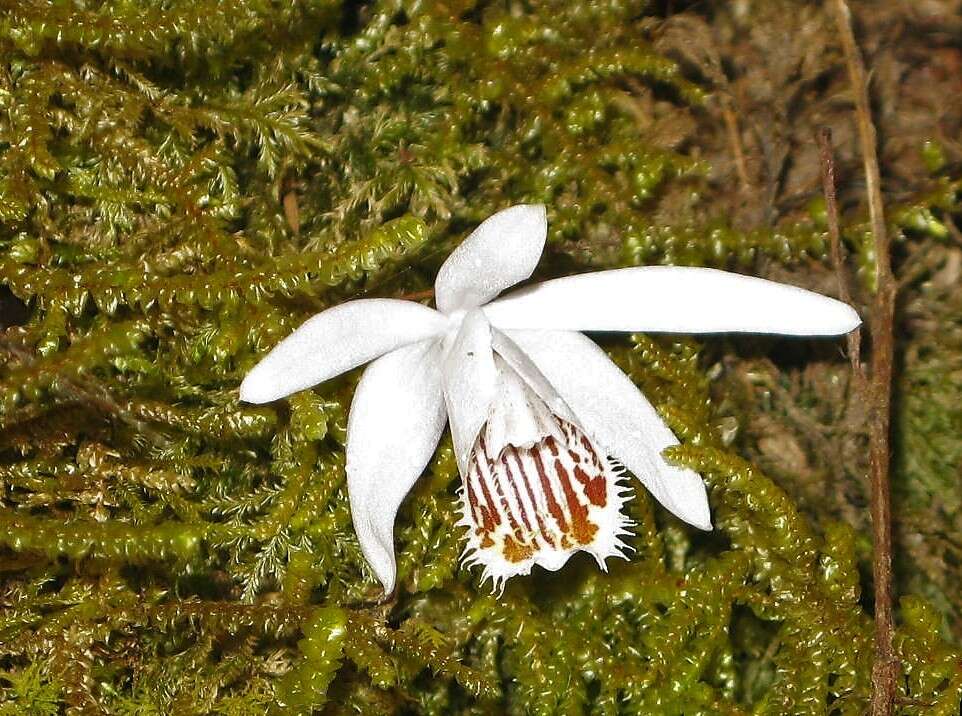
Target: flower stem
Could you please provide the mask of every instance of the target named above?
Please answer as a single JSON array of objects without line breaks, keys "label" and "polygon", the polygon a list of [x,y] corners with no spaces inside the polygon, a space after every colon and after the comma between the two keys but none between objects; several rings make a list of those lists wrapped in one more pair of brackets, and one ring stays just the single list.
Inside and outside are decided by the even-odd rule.
[{"label": "flower stem", "polygon": [[852,29],[850,12],[846,0],[834,0],[832,5],[853,92],[859,141],[865,170],[871,226],[875,245],[875,276],[876,290],[871,322],[872,356],[869,380],[870,416],[870,473],[874,552],[873,566],[875,609],[875,657],[872,674],[871,715],[890,716],[894,709],[896,685],[900,664],[894,652],[893,637],[891,507],[889,485],[889,452],[891,392],[894,346],[893,328],[896,287],[890,264],[889,239],[886,229],[880,185],[880,175],[876,147],[876,131],[871,117],[866,72]]}]

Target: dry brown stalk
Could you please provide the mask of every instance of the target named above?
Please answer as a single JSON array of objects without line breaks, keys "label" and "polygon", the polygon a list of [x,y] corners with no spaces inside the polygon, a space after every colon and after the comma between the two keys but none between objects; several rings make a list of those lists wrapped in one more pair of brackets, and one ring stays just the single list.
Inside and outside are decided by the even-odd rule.
[{"label": "dry brown stalk", "polygon": [[732,102],[730,98],[722,96],[722,113],[730,146],[732,147],[733,158],[740,184],[740,189],[744,192],[748,192],[751,187],[751,182],[749,177],[745,155],[742,145],[740,131],[735,113],[731,106]]},{"label": "dry brown stalk", "polygon": [[[835,166],[831,130],[825,126],[817,130],[816,137],[820,151],[823,192],[826,203],[826,212],[831,254],[839,288],[839,297],[845,303],[853,305],[845,269],[836,196]],[[856,390],[862,392],[865,388],[860,356],[861,330],[857,328],[846,336],[849,357],[851,362]]]},{"label": "dry brown stalk", "polygon": [[414,292],[406,293],[396,297],[397,299],[404,300],[418,301],[428,299],[434,299],[434,288]]},{"label": "dry brown stalk", "polygon": [[893,330],[896,284],[891,268],[888,236],[885,223],[876,145],[876,133],[871,114],[866,71],[853,32],[850,12],[846,0],[833,0],[832,5],[853,92],[858,134],[866,178],[871,227],[875,245],[875,296],[871,322],[872,358],[869,378],[870,422],[870,473],[874,552],[873,565],[875,608],[875,657],[872,674],[871,715],[890,716],[894,711],[896,684],[901,665],[893,649],[893,635],[891,507],[889,484],[889,449],[894,338]]}]

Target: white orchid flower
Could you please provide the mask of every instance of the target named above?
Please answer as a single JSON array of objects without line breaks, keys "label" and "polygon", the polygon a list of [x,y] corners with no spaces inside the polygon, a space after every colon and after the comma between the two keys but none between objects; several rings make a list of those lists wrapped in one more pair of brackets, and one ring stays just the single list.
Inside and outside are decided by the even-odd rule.
[{"label": "white orchid flower", "polygon": [[313,386],[373,359],[359,381],[350,411],[346,450],[346,472],[353,521],[363,554],[388,594],[394,590],[396,575],[393,529],[398,508],[430,460],[448,421],[461,477],[462,524],[468,528],[465,562],[484,565],[482,583],[490,578],[497,590],[512,576],[529,573],[535,564],[556,571],[579,549],[592,554],[603,569],[608,557],[625,555],[622,539],[630,525],[621,509],[628,491],[619,484],[622,464],[675,516],[705,531],[712,528],[705,486],[696,472],[666,463],[661,451],[679,442],[648,401],[602,350],[579,331],[699,333],[734,332],[817,336],[845,334],[861,323],[849,305],[796,287],[707,268],[641,267],[596,272],[548,281],[497,298],[501,292],[533,274],[548,233],[544,206],[519,204],[489,217],[450,255],[439,271],[435,285],[436,310],[411,301],[380,298],[355,300],[320,312],[282,341],[247,375],[240,388],[241,400],[262,404]]}]

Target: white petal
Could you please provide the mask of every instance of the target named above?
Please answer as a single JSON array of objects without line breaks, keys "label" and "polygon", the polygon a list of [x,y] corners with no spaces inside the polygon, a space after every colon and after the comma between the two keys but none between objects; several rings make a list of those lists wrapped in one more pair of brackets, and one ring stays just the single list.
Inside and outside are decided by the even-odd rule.
[{"label": "white petal", "polygon": [[367,362],[397,347],[439,335],[447,325],[446,317],[434,310],[414,302],[389,299],[362,299],[341,304],[313,316],[282,341],[248,373],[240,387],[240,400],[253,403],[266,403],[310,387]]},{"label": "white petal", "polygon": [[445,413],[441,388],[440,347],[437,341],[429,340],[400,348],[378,359],[367,368],[359,382],[351,407],[348,425],[346,453],[346,473],[353,522],[363,554],[388,593],[393,592],[396,575],[393,528],[399,506],[421,474],[434,453],[445,424]]},{"label": "white petal", "polygon": [[435,282],[435,298],[438,309],[447,314],[460,310],[469,310],[487,302],[509,287],[529,277],[539,261],[547,235],[547,223],[544,205],[516,205],[492,215],[475,229],[450,255],[440,269]]},{"label": "white petal", "polygon": [[443,378],[444,392],[455,453],[462,476],[465,475],[469,454],[482,426],[488,418],[497,383],[497,374],[491,344],[491,329],[482,312],[476,309],[465,316],[459,331],[446,351],[443,363]]},{"label": "white petal", "polygon": [[506,332],[532,360],[569,405],[587,433],[603,449],[630,469],[660,503],[681,519],[701,529],[712,529],[705,485],[696,472],[668,464],[661,455],[662,449],[679,443],[645,397],[600,348],[584,336],[575,332],[514,330]]},{"label": "white petal", "polygon": [[498,328],[510,328],[687,333],[754,333],[808,336],[845,334],[862,322],[853,308],[842,302],[796,287],[766,280],[707,268],[651,266],[588,273],[549,281],[517,291],[494,302],[484,309],[491,323]]}]

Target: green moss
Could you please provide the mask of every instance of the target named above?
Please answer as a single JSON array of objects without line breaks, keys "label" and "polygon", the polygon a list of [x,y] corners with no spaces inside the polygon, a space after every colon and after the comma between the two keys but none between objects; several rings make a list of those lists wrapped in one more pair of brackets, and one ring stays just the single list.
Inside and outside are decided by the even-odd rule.
[{"label": "green moss", "polygon": [[[253,713],[277,712],[615,714],[864,713],[873,647],[850,528],[806,521],[785,491],[731,449],[698,344],[637,337],[607,346],[613,358],[642,387],[684,443],[668,456],[701,472],[710,486],[715,532],[690,532],[639,491],[629,508],[636,525],[632,558],[603,573],[587,559],[576,558],[561,572],[511,580],[503,597],[488,595],[458,563],[457,468],[446,440],[398,517],[399,593],[385,605],[356,543],[346,494],[343,444],[355,373],[264,408],[238,404],[238,381],[268,349],[314,312],[357,296],[402,296],[429,288],[437,266],[470,228],[497,208],[523,201],[546,203],[551,223],[544,275],[590,267],[672,262],[751,269],[759,259],[794,269],[827,259],[822,215],[746,231],[703,211],[666,223],[657,208],[675,190],[696,207],[710,187],[711,164],[686,145],[656,140],[632,110],[643,93],[669,123],[703,110],[707,90],[656,48],[648,3],[484,2],[174,2],[0,3],[0,283],[27,305],[29,319],[0,333],[0,534],[2,713]],[[956,713],[962,691],[958,651],[941,639],[938,615],[914,596],[903,602],[897,646],[906,666],[904,713]],[[933,415],[921,404],[959,390],[935,353],[905,373],[912,388],[901,430],[910,447],[932,431],[948,432],[956,410]],[[890,221],[905,235],[944,240],[945,214],[958,209],[958,177],[890,207]],[[915,448],[898,464],[932,495],[945,492],[955,442],[938,452]],[[865,218],[847,220],[844,235],[866,278],[873,274]],[[924,158],[933,169],[949,167],[930,144]]]}]

